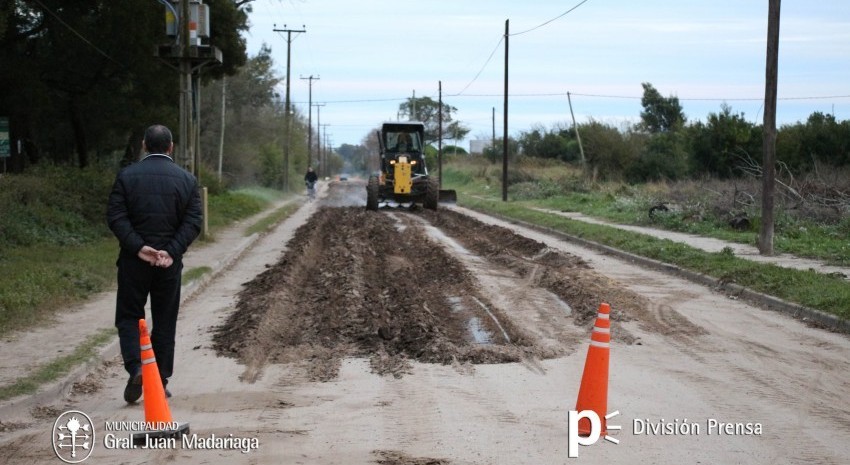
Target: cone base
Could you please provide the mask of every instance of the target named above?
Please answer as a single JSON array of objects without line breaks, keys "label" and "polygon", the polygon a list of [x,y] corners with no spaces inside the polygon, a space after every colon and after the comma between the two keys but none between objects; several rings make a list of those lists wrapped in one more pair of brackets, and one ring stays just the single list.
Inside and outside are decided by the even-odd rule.
[{"label": "cone base", "polygon": [[189,423],[178,423],[177,429],[160,430],[136,432],[132,434],[133,445],[136,446],[147,444],[150,439],[170,438],[184,436],[190,434],[190,427]]},{"label": "cone base", "polygon": [[[579,429],[578,434],[581,437],[588,437],[591,435],[591,431],[589,429],[587,430]],[[603,428],[601,432],[600,431],[600,436],[604,436],[607,435],[607,430]]]}]

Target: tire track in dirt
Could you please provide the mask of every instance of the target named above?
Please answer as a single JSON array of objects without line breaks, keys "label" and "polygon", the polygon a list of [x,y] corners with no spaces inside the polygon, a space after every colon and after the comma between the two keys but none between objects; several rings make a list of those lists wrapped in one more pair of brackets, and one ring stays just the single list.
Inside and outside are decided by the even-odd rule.
[{"label": "tire track in dirt", "polygon": [[[308,380],[325,381],[336,378],[342,358],[353,356],[369,358],[373,372],[400,377],[411,370],[410,360],[443,364],[527,362],[571,353],[593,323],[600,302],[611,303],[615,339],[630,344],[637,339],[619,323],[638,318],[641,326],[665,334],[679,334],[684,345],[701,332],[670,307],[659,313],[643,297],[621,288],[616,282],[592,271],[580,258],[548,248],[544,244],[448,210],[392,209],[370,212],[361,207],[341,206],[319,208],[310,220],[298,229],[280,260],[245,285],[232,316],[214,332],[214,345],[219,354],[234,356],[246,365],[242,380],[255,382],[266,363],[291,363]],[[337,185],[330,188],[328,205],[351,205],[352,185]],[[496,276],[489,287],[482,285],[480,278],[485,274]]]},{"label": "tire track in dirt", "polygon": [[247,365],[242,379],[253,381],[259,376],[265,363],[303,363],[308,380],[326,380],[335,378],[341,358],[348,356],[371,357],[373,371],[401,376],[407,368],[406,359],[442,363],[464,362],[483,363],[518,361],[529,348],[520,332],[508,325],[505,329],[513,343],[509,345],[495,337],[487,344],[476,344],[469,332],[468,321],[452,309],[447,297],[472,295],[486,301],[475,289],[468,273],[456,259],[437,247],[415,228],[400,230],[391,216],[354,207],[321,209],[297,231],[284,255],[277,263],[248,283],[240,294],[236,310],[214,335],[215,347],[219,353],[237,356]]}]

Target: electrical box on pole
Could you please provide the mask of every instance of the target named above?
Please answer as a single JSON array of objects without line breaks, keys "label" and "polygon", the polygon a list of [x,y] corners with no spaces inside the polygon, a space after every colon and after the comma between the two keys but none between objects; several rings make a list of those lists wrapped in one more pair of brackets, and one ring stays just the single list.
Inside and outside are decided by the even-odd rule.
[{"label": "electrical box on pole", "polygon": [[[190,31],[196,31],[197,38],[209,38],[210,34],[210,13],[209,6],[201,3],[201,0],[190,0],[189,9],[189,25]],[[171,37],[176,37],[178,34],[179,23],[177,18],[171,10],[166,7],[166,34]],[[171,0],[171,3],[177,7],[179,0]],[[200,45],[200,43],[192,43],[192,45]]]}]

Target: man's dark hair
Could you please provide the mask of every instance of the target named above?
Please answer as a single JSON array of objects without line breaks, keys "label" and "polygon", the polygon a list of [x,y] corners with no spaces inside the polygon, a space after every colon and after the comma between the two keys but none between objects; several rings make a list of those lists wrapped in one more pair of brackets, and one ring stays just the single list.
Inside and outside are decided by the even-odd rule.
[{"label": "man's dark hair", "polygon": [[144,143],[149,153],[159,153],[164,154],[168,152],[172,142],[172,135],[169,129],[162,125],[157,124],[147,128],[144,135]]}]

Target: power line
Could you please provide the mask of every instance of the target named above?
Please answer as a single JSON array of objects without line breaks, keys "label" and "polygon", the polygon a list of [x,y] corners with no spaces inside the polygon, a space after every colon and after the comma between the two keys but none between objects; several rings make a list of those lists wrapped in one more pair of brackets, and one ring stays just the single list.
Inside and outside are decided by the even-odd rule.
[{"label": "power line", "polygon": [[515,33],[509,35],[511,36],[515,36],[527,33],[533,31],[549,24],[557,20],[573,11],[585,3],[590,0],[584,0],[579,3],[573,7],[561,14],[541,24],[530,29]]},{"label": "power line", "polygon": [[41,6],[45,11],[55,18],[58,22],[64,26],[85,43],[107,59],[117,64],[123,68],[127,67],[126,65],[118,61],[99,48],[68,24],[54,12],[50,9],[40,0],[35,0],[35,2]]},{"label": "power line", "polygon": [[489,63],[493,57],[495,53],[504,40],[504,36],[501,36],[500,39],[483,65],[476,75],[474,77],[462,90],[455,94],[450,96],[459,96],[471,86],[478,78]]}]

